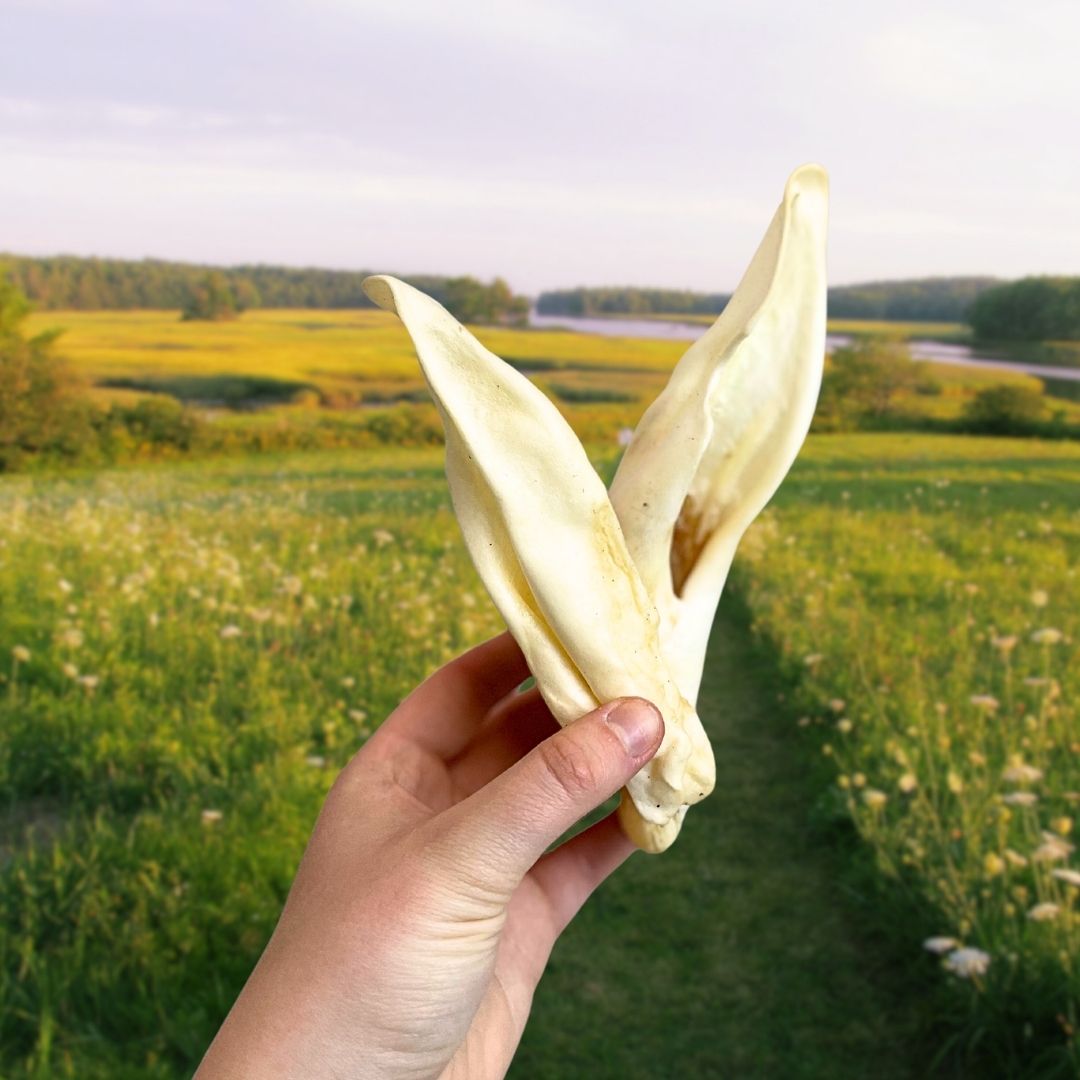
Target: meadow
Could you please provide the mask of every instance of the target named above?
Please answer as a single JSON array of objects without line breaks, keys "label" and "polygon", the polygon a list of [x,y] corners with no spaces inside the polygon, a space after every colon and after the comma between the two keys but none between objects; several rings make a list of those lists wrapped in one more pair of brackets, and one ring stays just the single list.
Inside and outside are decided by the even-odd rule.
[{"label": "meadow", "polygon": [[[1076,716],[1080,449],[1075,442],[866,433],[811,436],[786,484],[741,546],[711,644],[699,708],[715,744],[721,781],[667,856],[631,859],[571,927],[541,987],[514,1076],[547,1077],[656,1074],[656,1061],[679,1061],[688,1074],[805,1077],[1070,1076],[1080,1069],[1079,866],[1074,849],[1080,803],[1080,746]],[[424,674],[502,627],[469,563],[448,504],[439,447],[251,455],[0,479],[0,1076],[176,1078],[189,1075],[270,934],[316,812],[338,768]],[[421,386],[407,335],[383,312],[251,312],[235,324],[180,324],[174,312],[36,315],[37,325],[67,325],[63,351],[98,395],[170,391],[197,403],[232,381],[240,403],[269,380],[291,389],[260,410],[212,409],[213,424],[249,431],[328,413],[345,423]],[[610,479],[619,427],[635,422],[684,345],[483,328],[478,336],[551,392]],[[1032,381],[1012,373],[934,367],[939,392],[908,399],[926,415],[955,415],[981,386]],[[432,411],[404,396],[401,416]]]},{"label": "meadow", "polygon": [[[588,1075],[591,1059],[640,1077],[642,1056],[677,1052],[697,1068],[805,1076],[865,1075],[891,1045],[891,1076],[925,1075],[937,1050],[957,1069],[989,1045],[1014,1075],[1067,1076],[1075,1065],[1074,1020],[1079,1002],[1072,825],[1080,784],[1075,718],[1080,452],[1072,443],[860,435],[812,437],[784,490],[744,543],[713,643],[702,701],[724,779],[670,855],[637,859],[606,888],[554,961],[520,1057],[520,1076]],[[2,657],[3,918],[0,922],[0,1074],[13,1077],[175,1077],[188,1075],[270,932],[315,813],[336,770],[418,679],[500,625],[466,558],[446,497],[439,450],[323,454],[7,479],[0,486],[0,653]],[[852,899],[845,822],[852,822],[875,865]],[[953,938],[940,956],[922,948],[928,937]],[[627,1014],[644,1013],[633,1036],[619,1033]],[[597,451],[598,468],[610,476],[614,451]]]},{"label": "meadow", "polygon": [[[90,312],[46,312],[30,317],[30,333],[61,326],[60,349],[91,394],[103,403],[126,402],[154,393],[170,395],[207,411],[224,435],[234,434],[239,445],[260,431],[290,427],[300,435],[318,425],[342,429],[371,424],[372,413],[396,406],[408,409],[428,399],[409,339],[395,316],[379,311],[252,310],[236,321],[215,323],[181,322],[174,311]],[[686,348],[687,342],[598,336],[555,330],[472,327],[485,346],[525,373],[559,402],[579,437],[591,441],[613,440],[620,427],[633,425],[664,385],[668,372]],[[922,388],[903,392],[895,403],[898,413],[910,419],[955,420],[978,391],[996,384],[1040,389],[1040,380],[1014,371],[926,364]],[[954,324],[847,323],[836,330],[860,335],[951,334]],[[1080,423],[1080,403],[1053,398],[1051,408]],[[436,421],[419,410],[423,425]]]}]

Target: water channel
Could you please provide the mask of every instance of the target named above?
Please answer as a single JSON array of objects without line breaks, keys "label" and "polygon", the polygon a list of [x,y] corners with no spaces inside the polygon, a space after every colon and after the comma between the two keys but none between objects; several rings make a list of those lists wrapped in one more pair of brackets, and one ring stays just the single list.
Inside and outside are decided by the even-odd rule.
[{"label": "water channel", "polygon": [[[534,310],[530,315],[529,325],[538,329],[562,327],[577,332],[616,337],[639,337],[678,340],[694,340],[705,332],[706,325],[665,320],[608,317],[584,317],[539,315]],[[952,365],[994,368],[1031,374],[1045,380],[1058,380],[1070,383],[1080,383],[1080,367],[1035,363],[1015,358],[980,355],[966,345],[928,340],[911,339],[907,344],[913,359]],[[852,339],[847,335],[829,334],[826,339],[827,352],[849,343]]]}]

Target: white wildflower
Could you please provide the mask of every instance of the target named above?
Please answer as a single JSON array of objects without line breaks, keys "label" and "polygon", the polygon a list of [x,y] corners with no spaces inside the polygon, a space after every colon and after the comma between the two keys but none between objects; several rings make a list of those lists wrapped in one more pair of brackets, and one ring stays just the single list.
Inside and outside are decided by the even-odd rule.
[{"label": "white wildflower", "polygon": [[1024,763],[1021,759],[1015,761],[1002,771],[1002,779],[1011,783],[1035,783],[1043,778],[1042,770]]},{"label": "white wildflower", "polygon": [[223,812],[218,809],[204,809],[201,813],[201,820],[204,825],[212,825],[222,820],[223,816]]},{"label": "white wildflower", "polygon": [[240,637],[242,633],[241,628],[235,624],[227,624],[220,629],[220,637],[224,640],[232,640]]},{"label": "white wildflower", "polygon": [[887,803],[887,794],[877,789],[869,788],[862,792],[862,797],[867,806],[874,810],[880,809]]},{"label": "white wildflower", "polygon": [[989,954],[977,948],[966,947],[957,949],[946,958],[944,965],[947,970],[961,978],[971,978],[985,975],[992,959]]},{"label": "white wildflower", "polygon": [[960,943],[954,938],[946,936],[935,936],[927,939],[923,942],[923,948],[936,954],[941,955],[960,947]]},{"label": "white wildflower", "polygon": [[1000,703],[994,696],[987,694],[977,694],[971,696],[969,700],[972,705],[989,712],[993,712],[997,710]]},{"label": "white wildflower", "polygon": [[1072,869],[1062,868],[1056,868],[1051,872],[1053,877],[1068,884],[1080,889],[1080,872]]},{"label": "white wildflower", "polygon": [[1036,631],[1031,635],[1031,639],[1035,644],[1052,645],[1060,643],[1064,637],[1063,633],[1058,629],[1051,627],[1046,627]]},{"label": "white wildflower", "polygon": [[1045,830],[1041,832],[1043,842],[1032,852],[1032,858],[1037,861],[1052,862],[1061,861],[1067,859],[1075,849],[1073,844],[1054,833]]},{"label": "white wildflower", "polygon": [[1060,905],[1052,902],[1042,902],[1032,907],[1027,913],[1027,918],[1032,921],[1039,922],[1054,921],[1060,913]]},{"label": "white wildflower", "polygon": [[1019,791],[1017,792],[1012,792],[1002,796],[1002,801],[1006,804],[1011,806],[1032,807],[1037,801],[1037,796],[1030,792]]},{"label": "white wildflower", "polygon": [[29,649],[23,645],[16,645],[11,650],[13,659],[17,663],[26,663],[30,661],[32,655]]},{"label": "white wildflower", "polygon": [[1049,598],[1048,593],[1042,589],[1035,589],[1031,594],[1030,599],[1033,606],[1040,608],[1047,606]]}]

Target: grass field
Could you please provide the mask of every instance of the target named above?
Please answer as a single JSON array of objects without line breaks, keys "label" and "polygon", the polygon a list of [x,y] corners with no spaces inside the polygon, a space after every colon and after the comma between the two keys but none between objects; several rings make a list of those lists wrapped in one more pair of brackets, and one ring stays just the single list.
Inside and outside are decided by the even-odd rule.
[{"label": "grass field", "polygon": [[[746,541],[712,646],[701,705],[717,749],[722,790],[689,818],[684,837],[668,856],[633,859],[557,951],[518,1065],[518,1076],[596,1076],[599,1060],[623,1076],[655,1077],[658,1062],[683,1062],[688,1075],[928,1076],[939,1050],[949,1075],[1053,1077],[1072,1074],[1079,993],[1071,831],[1080,785],[1076,719],[1080,448],[1066,443],[863,435],[812,437],[780,497]],[[0,845],[0,1076],[178,1078],[190,1071],[267,938],[320,801],[337,768],[408,689],[440,662],[500,627],[468,563],[447,503],[438,450],[271,457],[67,476],[10,478],[0,483],[0,789],[7,794]],[[921,942],[937,934],[989,955],[985,974],[951,975]],[[871,869],[850,872],[854,830]]]},{"label": "grass field", "polygon": [[[243,447],[264,433],[277,446],[304,445],[306,431],[322,426],[309,445],[357,444],[354,427],[370,424],[372,407],[420,408],[414,419],[422,428],[434,424],[411,343],[396,317],[380,311],[289,311],[255,310],[230,323],[181,322],[175,312],[63,312],[34,315],[31,330],[65,326],[60,349],[99,400],[126,403],[149,392],[166,393],[211,412],[222,435]],[[475,332],[488,347],[524,372],[562,405],[574,430],[585,440],[613,442],[620,428],[635,425],[645,407],[662,389],[668,372],[686,348],[686,342],[605,337],[564,332],[475,327]],[[978,391],[997,383],[1040,388],[1039,379],[1012,371],[924,364],[921,390],[932,384],[934,393],[906,391],[894,402],[897,415],[906,423],[955,420]],[[860,324],[860,332],[894,330],[931,333],[931,324]],[[1052,409],[1080,424],[1080,402],[1052,398]],[[292,435],[284,441],[277,431],[287,428]]]},{"label": "grass field", "polygon": [[[324,393],[329,400],[349,404],[406,395],[423,387],[410,339],[395,316],[381,311],[255,310],[232,322],[181,322],[176,312],[48,312],[31,317],[31,333],[54,325],[64,328],[61,351],[91,384],[129,382],[139,388],[164,390],[184,398],[216,398],[227,394],[231,384],[255,387],[251,397],[285,398],[309,388]],[[641,339],[608,339],[558,331],[524,331],[501,328],[475,328],[484,344],[524,371],[559,382],[573,382],[594,371],[618,376],[619,386],[653,396],[685,346],[678,343]]]}]

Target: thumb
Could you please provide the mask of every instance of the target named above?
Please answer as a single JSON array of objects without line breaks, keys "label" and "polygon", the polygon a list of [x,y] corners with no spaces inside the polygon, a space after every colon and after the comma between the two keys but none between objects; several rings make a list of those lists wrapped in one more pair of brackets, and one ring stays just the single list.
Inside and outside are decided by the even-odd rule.
[{"label": "thumb", "polygon": [[505,772],[443,816],[449,829],[444,838],[457,866],[473,881],[511,892],[542,854],[559,836],[621,788],[657,751],[664,736],[664,723],[656,706],[641,698],[619,698],[602,706],[546,739]]}]

